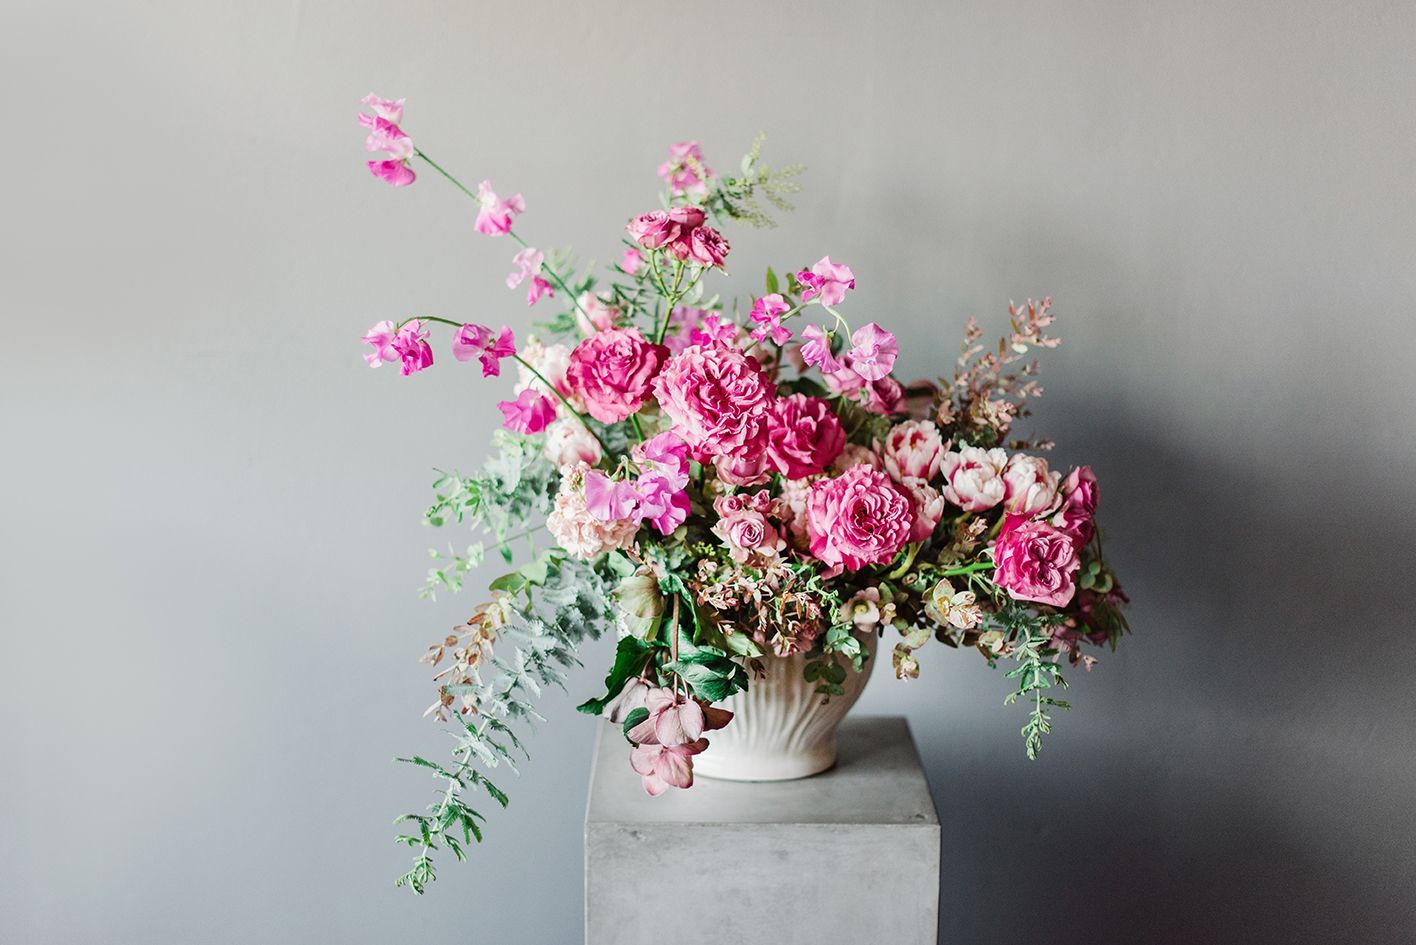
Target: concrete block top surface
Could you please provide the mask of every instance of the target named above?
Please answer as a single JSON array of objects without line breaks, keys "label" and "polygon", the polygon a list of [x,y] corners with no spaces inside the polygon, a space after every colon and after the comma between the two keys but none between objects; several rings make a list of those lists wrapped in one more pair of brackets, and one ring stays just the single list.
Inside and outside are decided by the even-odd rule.
[{"label": "concrete block top surface", "polygon": [[848,717],[838,730],[839,756],[836,766],[823,774],[793,781],[745,783],[698,777],[690,790],[670,790],[657,798],[648,797],[629,764],[630,747],[616,725],[604,724],[595,753],[586,819],[586,824],[787,824],[938,825],[937,815],[912,737],[904,717],[886,717]]}]

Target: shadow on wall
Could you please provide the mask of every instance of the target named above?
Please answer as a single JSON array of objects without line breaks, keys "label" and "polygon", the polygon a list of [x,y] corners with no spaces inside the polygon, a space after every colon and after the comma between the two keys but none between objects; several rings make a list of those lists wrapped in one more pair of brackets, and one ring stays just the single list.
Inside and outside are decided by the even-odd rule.
[{"label": "shadow on wall", "polygon": [[[1376,517],[1374,498],[1393,483],[1354,481],[1352,469],[1292,468],[1264,476],[1206,464],[1148,432],[1152,427],[1108,410],[1105,429],[1069,431],[1064,441],[1104,469],[1137,471],[1104,479],[1103,524],[1120,537],[1114,551],[1134,600],[1125,667],[1113,656],[1097,669],[1125,675],[1084,693],[1100,709],[1082,731],[1076,711],[1058,718],[1059,742],[1031,766],[957,727],[917,731],[944,827],[940,942],[1125,943],[1411,942],[1416,939],[1416,832],[1410,812],[1416,804],[1416,743],[1410,726],[1397,726],[1398,700],[1412,695],[1400,588],[1364,577],[1390,574],[1392,554],[1416,548],[1412,518]],[[1336,502],[1307,508],[1300,499],[1315,487]]]}]

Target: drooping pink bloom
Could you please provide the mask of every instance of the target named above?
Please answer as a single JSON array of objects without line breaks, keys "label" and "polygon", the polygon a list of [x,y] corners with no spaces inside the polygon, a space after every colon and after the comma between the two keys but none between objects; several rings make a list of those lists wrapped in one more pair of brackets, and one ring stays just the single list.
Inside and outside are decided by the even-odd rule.
[{"label": "drooping pink bloom", "polygon": [[474,357],[480,358],[484,377],[500,376],[500,360],[517,354],[513,333],[504,325],[496,336],[489,327],[473,324],[464,324],[453,337],[452,348],[455,359],[464,362]]},{"label": "drooping pink bloom", "polygon": [[788,342],[792,336],[791,330],[781,324],[782,316],[792,308],[780,293],[772,293],[756,299],[750,313],[750,318],[760,326],[752,330],[751,337],[760,342],[771,336],[772,341],[779,346]]},{"label": "drooping pink bloom", "polygon": [[479,184],[477,196],[480,206],[474,225],[476,232],[491,236],[503,236],[511,230],[514,217],[524,211],[524,199],[519,193],[505,200],[500,199],[492,188],[489,180],[484,180]]},{"label": "drooping pink bloom", "polygon": [[405,161],[389,159],[381,161],[367,161],[366,165],[374,176],[396,187],[406,186],[416,181],[416,174]]},{"label": "drooping pink bloom", "polygon": [[832,335],[819,325],[811,324],[802,329],[801,336],[800,356],[805,364],[817,366],[823,373],[828,375],[841,370],[843,364],[832,354],[831,347]]},{"label": "drooping pink bloom", "polygon": [[551,399],[528,387],[520,393],[515,400],[498,402],[498,407],[504,415],[503,427],[522,434],[534,434],[542,432],[556,416],[555,405]]},{"label": "drooping pink bloom", "polygon": [[856,330],[851,337],[853,346],[850,352],[850,367],[868,381],[880,380],[890,373],[898,356],[899,349],[896,337],[872,322]]},{"label": "drooping pink bloom", "polygon": [[371,94],[363,100],[376,113],[372,115],[359,113],[358,122],[371,131],[365,141],[366,150],[372,152],[384,151],[386,158],[379,160],[370,160],[365,163],[372,174],[394,186],[405,186],[415,181],[417,176],[407,164],[416,152],[410,137],[396,124],[402,118],[402,100],[393,103]]},{"label": "drooping pink bloom", "polygon": [[366,362],[372,367],[377,368],[384,362],[398,360],[399,356],[392,342],[397,332],[397,328],[394,322],[389,320],[377,322],[362,339],[363,343],[371,345],[374,350],[364,355]]},{"label": "drooping pink bloom", "polygon": [[686,521],[690,510],[690,500],[683,484],[676,475],[657,471],[653,471],[641,475],[635,482],[638,503],[634,512],[640,519],[649,521],[663,536],[671,534]]},{"label": "drooping pink bloom", "polygon": [[879,446],[885,469],[898,481],[909,476],[931,481],[938,473],[946,449],[938,428],[930,421],[908,420],[891,428]]},{"label": "drooping pink bloom", "polygon": [[433,354],[426,339],[429,334],[418,319],[412,319],[398,330],[391,343],[402,361],[401,374],[407,376],[419,372],[433,364]]},{"label": "drooping pink bloom", "polygon": [[649,395],[651,383],[668,357],[667,348],[647,341],[638,329],[616,329],[612,328],[592,335],[579,343],[571,353],[566,378],[571,391],[583,401],[590,415],[605,424],[622,421],[639,410]]},{"label": "drooping pink bloom", "polygon": [[672,143],[669,148],[669,159],[659,166],[658,174],[670,187],[672,193],[676,196],[688,195],[700,200],[707,196],[706,180],[716,176],[704,163],[699,143],[694,141]]},{"label": "drooping pink bloom", "polygon": [[803,394],[793,394],[776,400],[768,422],[769,435],[767,440],[766,455],[775,469],[788,479],[797,479],[823,472],[840,454],[845,444],[845,434],[843,426],[827,401]]},{"label": "drooping pink bloom", "polygon": [[527,295],[528,306],[533,305],[544,296],[554,296],[554,291],[550,283],[539,274],[544,262],[544,253],[528,246],[516,253],[513,258],[513,265],[518,267],[506,277],[507,288],[516,288],[529,278],[531,282]]},{"label": "drooping pink bloom", "polygon": [[1096,476],[1089,465],[1073,469],[1062,483],[1061,492],[1063,499],[1060,508],[1050,520],[1051,525],[1075,536],[1077,547],[1086,546],[1094,532],[1094,517],[1098,501],[1098,488]]},{"label": "drooping pink bloom", "polygon": [[689,342],[693,345],[708,345],[712,344],[733,345],[739,336],[740,326],[715,312],[701,314],[696,324],[689,333]]},{"label": "drooping pink bloom", "polygon": [[913,497],[891,480],[887,474],[871,465],[855,465],[837,478],[813,481],[807,512],[811,554],[827,565],[853,571],[870,564],[888,564],[910,540],[916,517]]},{"label": "drooping pink bloom", "polygon": [[1014,516],[1031,517],[1052,511],[1057,502],[1060,473],[1050,470],[1044,458],[1015,452],[1010,458],[1002,474],[1005,490],[1003,505],[1006,512]]},{"label": "drooping pink bloom", "polygon": [[696,700],[667,688],[658,688],[650,691],[646,696],[645,705],[648,710],[648,717],[625,733],[626,737],[637,744],[679,745],[697,740],[705,730],[707,722],[703,708]]},{"label": "drooping pink bloom", "polygon": [[757,361],[737,349],[715,344],[691,346],[669,360],[653,381],[654,396],[694,456],[702,461],[719,454],[749,460],[761,454],[765,447],[768,420],[775,397],[775,387],[762,371]]},{"label": "drooping pink bloom", "polygon": [[405,99],[391,100],[382,98],[371,92],[361,102],[366,106],[378,117],[397,124],[402,121]]},{"label": "drooping pink bloom", "polygon": [[599,471],[591,470],[585,473],[583,483],[586,508],[590,515],[601,521],[608,522],[633,519],[639,496],[633,484],[621,479],[613,479]]},{"label": "drooping pink bloom", "polygon": [[943,495],[951,503],[967,511],[980,512],[994,507],[1003,500],[1006,489],[1002,474],[1008,460],[1006,451],[1000,448],[986,450],[978,447],[965,446],[958,451],[947,452],[941,459],[941,472],[944,478]]},{"label": "drooping pink bloom", "polygon": [[412,158],[414,154],[414,147],[408,135],[395,123],[383,118],[361,114],[357,115],[360,124],[371,130],[364,144],[368,152],[384,151],[390,159],[402,161]]},{"label": "drooping pink bloom", "polygon": [[993,552],[996,565],[993,580],[1016,600],[1032,601],[1059,607],[1067,606],[1076,591],[1074,577],[1080,563],[1073,536],[1042,521],[1027,521],[996,541]]},{"label": "drooping pink bloom", "polygon": [[832,262],[828,255],[813,265],[810,270],[803,269],[796,274],[797,282],[803,286],[802,299],[804,301],[820,296],[821,303],[828,306],[838,305],[844,298],[846,291],[855,287],[854,273],[849,266]]},{"label": "drooping pink bloom", "polygon": [[640,745],[631,751],[631,766],[641,777],[643,787],[649,796],[658,796],[670,787],[689,788],[693,784],[692,756],[702,752],[708,745],[707,739],[701,738],[696,741],[672,746],[649,744]]},{"label": "drooping pink bloom", "polygon": [[623,251],[621,262],[619,268],[626,274],[632,276],[636,275],[639,271],[643,264],[644,258],[640,251],[632,248]]}]

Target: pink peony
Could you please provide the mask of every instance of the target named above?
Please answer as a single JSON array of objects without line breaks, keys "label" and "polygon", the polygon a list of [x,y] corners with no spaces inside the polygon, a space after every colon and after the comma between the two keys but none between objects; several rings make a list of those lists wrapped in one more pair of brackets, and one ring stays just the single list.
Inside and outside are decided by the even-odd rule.
[{"label": "pink peony", "polygon": [[1066,606],[1075,594],[1074,576],[1080,562],[1072,536],[1044,522],[1029,520],[998,539],[992,552],[996,564],[993,581],[1015,600],[1033,601],[1058,607]]},{"label": "pink peony", "polygon": [[828,306],[834,306],[841,303],[847,290],[855,287],[854,275],[849,266],[833,263],[828,255],[813,265],[810,270],[801,270],[796,275],[797,282],[803,286],[802,300],[806,301],[819,295],[821,304]]},{"label": "pink peony", "polygon": [[1060,474],[1050,470],[1045,459],[1015,452],[1010,458],[1002,473],[1005,490],[1003,505],[1006,512],[1011,516],[1033,517],[1052,510],[1056,504]]},{"label": "pink peony", "polygon": [[507,276],[506,283],[509,288],[516,288],[529,278],[531,283],[528,289],[527,300],[528,305],[533,305],[544,296],[554,296],[554,291],[549,282],[539,274],[544,262],[544,253],[528,246],[513,256],[513,265],[519,267]]},{"label": "pink peony", "polygon": [[897,480],[904,490],[910,493],[914,501],[915,514],[909,541],[914,542],[923,542],[931,537],[943,516],[945,508],[944,498],[939,491],[922,478],[907,477]]},{"label": "pink peony", "polygon": [[872,466],[863,464],[853,467],[837,478],[813,482],[808,511],[808,524],[811,554],[825,564],[855,570],[870,564],[888,564],[910,540],[916,517],[913,498],[883,472]]},{"label": "pink peony", "polygon": [[477,195],[480,208],[474,224],[476,232],[491,236],[501,236],[510,232],[514,218],[518,214],[524,212],[524,199],[519,193],[505,200],[500,199],[491,187],[490,181],[484,179],[479,185]]},{"label": "pink peony", "polygon": [[965,446],[960,451],[945,453],[941,461],[941,472],[944,478],[943,496],[951,503],[967,511],[978,512],[992,508],[1003,500],[1006,488],[1001,475],[1008,461],[1006,452],[999,448],[988,450],[976,447]]},{"label": "pink peony", "polygon": [[1094,516],[1098,501],[1098,489],[1096,477],[1090,466],[1082,466],[1072,470],[1061,484],[1062,504],[1050,521],[1052,525],[1074,536],[1079,547],[1088,544],[1094,532]]},{"label": "pink peony", "polygon": [[675,196],[687,195],[700,200],[707,196],[706,180],[717,176],[703,164],[703,158],[698,141],[685,141],[671,144],[669,148],[669,159],[658,167],[658,174],[669,186]]},{"label": "pink peony", "polygon": [[856,330],[851,337],[853,347],[849,353],[849,365],[855,372],[868,381],[879,381],[890,373],[898,356],[899,349],[896,337],[872,322]]},{"label": "pink peony", "polygon": [[636,328],[603,330],[581,341],[571,353],[566,376],[568,386],[584,403],[591,416],[605,424],[624,420],[641,408],[668,355],[664,346],[648,342]]},{"label": "pink peony", "polygon": [[556,416],[555,405],[549,398],[529,388],[520,393],[515,400],[498,402],[498,407],[504,416],[503,427],[521,434],[534,434],[542,432]]},{"label": "pink peony", "polygon": [[931,481],[937,474],[946,448],[937,427],[929,421],[909,420],[892,427],[885,437],[883,444],[879,444],[885,469],[898,481],[909,476]]},{"label": "pink peony", "polygon": [[505,325],[495,336],[489,327],[465,323],[454,336],[452,346],[454,357],[459,361],[466,361],[475,357],[480,359],[484,377],[500,376],[500,359],[517,355],[513,333]]},{"label": "pink peony", "polygon": [[775,469],[789,479],[797,479],[823,472],[840,454],[845,444],[844,429],[829,403],[822,399],[801,394],[794,394],[776,399],[768,421],[769,432],[766,453]]},{"label": "pink peony", "polygon": [[670,359],[653,381],[654,396],[692,452],[701,461],[718,454],[750,461],[761,454],[765,446],[768,419],[772,410],[775,388],[763,373],[755,359],[735,349],[716,344],[692,346]]},{"label": "pink peony", "polygon": [[781,324],[782,316],[791,310],[791,306],[780,293],[772,293],[756,299],[750,313],[750,319],[760,326],[752,330],[751,337],[760,342],[769,337],[779,346],[787,343],[792,337],[792,332]]},{"label": "pink peony", "polygon": [[558,468],[579,462],[596,466],[602,459],[601,445],[578,418],[567,417],[550,423],[545,430],[546,438],[542,451],[547,460]]}]

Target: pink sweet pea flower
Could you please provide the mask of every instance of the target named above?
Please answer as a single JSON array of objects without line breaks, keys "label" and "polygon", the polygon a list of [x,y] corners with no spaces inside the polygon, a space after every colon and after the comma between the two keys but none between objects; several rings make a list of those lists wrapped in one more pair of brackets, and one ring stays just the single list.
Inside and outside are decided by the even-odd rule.
[{"label": "pink sweet pea flower", "polygon": [[544,262],[544,253],[528,246],[514,255],[513,264],[518,268],[507,276],[506,283],[509,288],[515,288],[529,277],[531,282],[527,295],[528,306],[533,305],[544,296],[554,296],[554,291],[548,281],[538,274]]},{"label": "pink sweet pea flower", "polygon": [[426,340],[429,333],[416,318],[402,326],[392,340],[391,345],[398,354],[402,362],[401,373],[405,377],[421,371],[433,364],[433,355],[430,347]]},{"label": "pink sweet pea flower", "polygon": [[631,766],[641,777],[643,787],[650,796],[658,796],[670,787],[687,788],[693,786],[692,756],[702,752],[708,745],[707,739],[701,738],[694,742],[670,746],[652,744],[640,745],[631,751]]},{"label": "pink sweet pea flower", "polygon": [[410,138],[396,123],[402,119],[402,99],[395,102],[379,98],[371,93],[362,101],[376,113],[372,116],[362,113],[358,115],[359,124],[371,130],[365,142],[365,149],[371,152],[384,151],[386,159],[366,161],[366,165],[373,175],[395,186],[405,186],[415,181],[417,177],[407,163],[415,155],[415,148]]},{"label": "pink sweet pea flower", "polygon": [[584,474],[583,485],[586,509],[593,518],[603,522],[627,521],[633,517],[639,496],[633,484],[623,480],[612,479],[603,473],[595,470],[589,470]]},{"label": "pink sweet pea flower", "polygon": [[416,173],[402,160],[385,160],[383,161],[367,161],[366,164],[373,176],[385,181],[393,186],[398,187],[409,185],[416,180]]},{"label": "pink sweet pea flower", "polygon": [[656,472],[669,477],[679,489],[686,486],[689,479],[689,450],[686,442],[675,432],[670,429],[632,447],[631,455],[645,473]]},{"label": "pink sweet pea flower", "polygon": [[381,98],[371,91],[361,102],[366,106],[378,117],[394,123],[401,122],[403,114],[405,99],[391,100]]},{"label": "pink sweet pea flower", "polygon": [[894,335],[872,322],[856,330],[851,338],[853,346],[850,352],[850,366],[859,375],[869,381],[878,381],[888,375],[892,369],[899,353],[898,343]]},{"label": "pink sweet pea flower", "polygon": [[385,151],[390,158],[400,161],[410,159],[414,154],[414,147],[409,137],[394,123],[386,119],[362,114],[358,114],[359,123],[371,130],[365,142],[365,149],[370,152]]},{"label": "pink sweet pea flower", "polygon": [[818,325],[809,325],[801,331],[802,344],[799,351],[805,365],[815,365],[825,374],[833,374],[841,370],[843,365],[831,352],[831,335]]},{"label": "pink sweet pea flower", "polygon": [[801,270],[796,275],[796,279],[804,288],[801,299],[805,301],[819,295],[821,303],[828,306],[838,305],[844,298],[846,291],[855,287],[853,271],[846,265],[833,263],[828,255],[813,265],[810,270]]},{"label": "pink sweet pea flower", "polygon": [[489,327],[465,323],[454,336],[452,346],[454,357],[461,362],[476,357],[480,359],[484,377],[500,375],[500,359],[516,355],[516,349],[513,333],[505,325],[495,337]]},{"label": "pink sweet pea flower", "polygon": [[644,260],[642,253],[638,250],[632,248],[624,250],[619,268],[627,275],[633,276],[637,274],[642,266]]},{"label": "pink sweet pea flower", "polygon": [[635,484],[638,500],[636,514],[642,519],[648,520],[663,535],[670,535],[687,520],[690,509],[690,501],[683,485],[676,476],[661,472],[651,472],[640,476]]},{"label": "pink sweet pea flower", "polygon": [[733,345],[739,334],[739,326],[734,322],[724,319],[717,313],[709,313],[702,316],[689,334],[689,340],[692,345],[705,345],[714,344]]},{"label": "pink sweet pea flower", "polygon": [[671,144],[669,148],[669,160],[659,166],[658,174],[670,187],[674,196],[690,195],[698,199],[708,196],[705,180],[717,177],[703,162],[703,158],[698,141],[685,141]]},{"label": "pink sweet pea flower", "polygon": [[503,401],[498,403],[498,407],[504,415],[503,426],[515,432],[525,434],[541,433],[556,416],[554,403],[547,397],[531,388],[527,388],[521,392],[514,401]]},{"label": "pink sweet pea flower", "polygon": [[372,367],[376,368],[386,361],[394,361],[399,359],[399,355],[393,344],[397,329],[394,322],[387,319],[378,323],[362,338],[362,342],[370,345],[375,349],[371,352],[364,355],[366,362]]},{"label": "pink sweet pea flower", "polygon": [[474,226],[476,232],[491,236],[500,236],[510,232],[515,215],[524,212],[524,199],[519,193],[505,200],[500,199],[492,189],[489,180],[484,180],[479,184],[477,196],[480,207]]},{"label": "pink sweet pea flower", "polygon": [[752,338],[760,342],[770,336],[774,343],[781,346],[791,339],[792,335],[790,330],[781,325],[781,316],[791,310],[791,305],[778,293],[773,293],[756,299],[749,317],[760,326],[750,332]]}]

